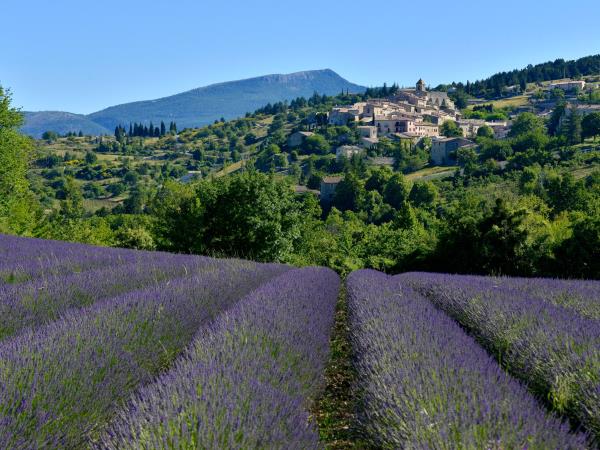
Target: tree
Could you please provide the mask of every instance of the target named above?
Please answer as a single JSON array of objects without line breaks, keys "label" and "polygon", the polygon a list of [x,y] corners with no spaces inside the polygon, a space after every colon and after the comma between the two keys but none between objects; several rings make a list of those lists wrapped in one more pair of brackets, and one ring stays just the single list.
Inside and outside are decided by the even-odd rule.
[{"label": "tree", "polygon": [[204,157],[204,155],[202,149],[198,149],[198,148],[192,152],[192,156],[195,161],[202,161]]},{"label": "tree", "polygon": [[532,113],[526,112],[518,115],[514,121],[508,136],[513,137],[518,137],[527,133],[544,132],[544,126],[542,120]]},{"label": "tree", "polygon": [[480,127],[479,127],[477,132],[477,136],[479,137],[488,138],[494,138],[494,133],[493,129],[489,126],[488,125],[484,125]]},{"label": "tree", "polygon": [[536,130],[527,132],[520,134],[516,137],[511,140],[511,145],[514,152],[524,152],[529,150],[538,151],[545,149],[549,142],[549,138],[542,130],[536,129]]},{"label": "tree", "polygon": [[326,139],[322,135],[318,134],[313,135],[309,136],[304,140],[303,147],[305,153],[310,154],[318,154],[323,155],[328,153],[330,149],[330,146]]},{"label": "tree", "polygon": [[83,199],[84,199],[81,189],[74,179],[71,177],[67,177],[64,181],[62,189],[62,198],[60,212],[60,217],[67,219],[77,219],[82,217],[84,213]]},{"label": "tree", "polygon": [[376,191],[382,195],[386,184],[392,175],[392,173],[389,168],[383,166],[378,169],[373,171],[370,176],[366,181],[365,186],[366,191]]},{"label": "tree", "polygon": [[161,119],[160,128],[160,136],[164,136],[166,133],[166,128],[165,124]]},{"label": "tree", "polygon": [[261,151],[255,163],[256,168],[264,172],[267,172],[276,169],[276,163],[275,156],[281,154],[281,150],[278,145],[273,144],[269,144]]},{"label": "tree", "polygon": [[527,88],[527,81],[525,77],[521,77],[519,80],[519,84],[521,92],[525,92]]},{"label": "tree", "polygon": [[114,134],[116,139],[119,143],[123,142],[126,135],[125,130],[121,125],[119,125],[115,127],[115,131]]},{"label": "tree", "polygon": [[183,186],[177,183],[167,183],[153,204],[152,211],[156,215],[158,244],[160,248],[185,252],[231,256],[262,261],[283,261],[290,257],[295,244],[300,238],[301,223],[309,218],[302,209],[302,204],[296,198],[292,190],[285,182],[276,180],[270,176],[254,171],[209,180],[203,180],[192,186]]},{"label": "tree", "polygon": [[554,211],[557,214],[563,211],[582,210],[586,209],[587,192],[584,181],[575,179],[571,173],[566,173],[562,175],[554,174],[548,177],[545,183],[545,188],[547,196],[547,201]]},{"label": "tree", "polygon": [[434,204],[439,196],[439,192],[436,186],[432,183],[428,181],[423,182],[416,182],[414,183],[409,195],[409,199],[411,203],[418,207],[426,206],[430,206]]},{"label": "tree", "polygon": [[600,273],[600,218],[597,214],[594,216],[583,215],[578,218],[572,228],[572,235],[560,243],[554,251],[555,266],[555,274],[562,277],[570,276],[580,278],[597,279]]},{"label": "tree", "polygon": [[395,173],[387,182],[383,194],[385,202],[396,209],[401,209],[407,200],[410,193],[410,187],[408,182],[402,174]]},{"label": "tree", "polygon": [[57,133],[53,131],[45,131],[42,135],[42,139],[47,140],[45,141],[51,142],[55,141],[59,137]]},{"label": "tree", "polygon": [[461,109],[465,109],[468,105],[468,96],[465,92],[461,90],[457,90],[453,95],[453,97],[456,108]]},{"label": "tree", "polygon": [[123,181],[128,184],[132,186],[133,186],[138,183],[139,177],[138,173],[132,170],[128,170],[125,174],[123,178]]},{"label": "tree", "polygon": [[124,209],[125,213],[130,214],[141,214],[144,210],[146,206],[148,199],[148,194],[146,190],[138,185],[137,185],[132,188],[129,196],[125,200],[123,204]]},{"label": "tree", "polygon": [[585,116],[582,120],[581,126],[582,128],[582,137],[586,138],[590,137],[595,139],[598,136],[600,136],[600,112],[595,112]]},{"label": "tree", "polygon": [[444,122],[440,128],[440,132],[443,136],[448,137],[463,137],[463,131],[458,125],[455,121],[449,120]]},{"label": "tree", "polygon": [[563,132],[569,145],[573,145],[581,143],[582,139],[582,120],[581,115],[576,106],[572,106],[567,114],[566,119],[563,125]]},{"label": "tree", "polygon": [[548,120],[547,124],[548,134],[554,136],[558,134],[560,130],[559,129],[560,122],[566,110],[566,104],[563,100],[563,102],[558,102]]},{"label": "tree", "polygon": [[24,232],[31,229],[36,211],[35,202],[32,195],[27,178],[27,170],[32,154],[32,145],[31,140],[19,132],[19,128],[23,123],[23,116],[19,111],[11,106],[11,95],[0,86],[0,231],[7,232]]},{"label": "tree", "polygon": [[521,255],[527,239],[527,232],[522,228],[523,216],[522,212],[516,212],[510,211],[502,199],[497,199],[492,213],[479,224],[479,231],[481,238],[481,255],[483,259],[483,267],[487,274],[496,274],[513,275],[519,273],[519,263],[521,259]]},{"label": "tree", "polygon": [[91,165],[96,163],[98,159],[96,153],[95,153],[91,151],[87,151],[85,155],[85,161],[86,163]]},{"label": "tree", "polygon": [[307,188],[312,189],[318,190],[320,187],[322,181],[322,177],[318,174],[312,173],[308,178],[306,184]]},{"label": "tree", "polygon": [[348,172],[336,187],[335,193],[332,204],[336,208],[341,211],[351,210],[352,211],[358,211],[364,192],[364,190],[357,176],[353,172]]},{"label": "tree", "polygon": [[503,161],[507,159],[513,152],[512,148],[510,144],[507,140],[484,139],[481,143],[480,149],[481,148],[480,152],[482,160],[493,159],[499,161]]}]

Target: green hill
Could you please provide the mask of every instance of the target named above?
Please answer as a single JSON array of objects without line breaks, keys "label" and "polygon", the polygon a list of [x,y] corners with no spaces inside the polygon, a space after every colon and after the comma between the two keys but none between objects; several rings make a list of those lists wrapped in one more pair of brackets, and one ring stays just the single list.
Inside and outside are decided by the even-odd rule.
[{"label": "green hill", "polygon": [[46,131],[54,131],[62,135],[71,132],[77,132],[82,131],[83,134],[90,135],[97,135],[110,134],[113,132],[83,115],[59,111],[41,111],[39,112],[24,112],[25,120],[25,124],[21,130],[26,134],[38,138]]}]

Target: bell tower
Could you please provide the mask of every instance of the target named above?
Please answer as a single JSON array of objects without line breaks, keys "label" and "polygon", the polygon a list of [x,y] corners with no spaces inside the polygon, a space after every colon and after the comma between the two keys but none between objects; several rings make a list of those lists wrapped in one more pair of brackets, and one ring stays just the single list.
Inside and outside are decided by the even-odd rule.
[{"label": "bell tower", "polygon": [[416,91],[419,92],[426,92],[426,89],[424,81],[421,79],[420,78],[416,84]]}]

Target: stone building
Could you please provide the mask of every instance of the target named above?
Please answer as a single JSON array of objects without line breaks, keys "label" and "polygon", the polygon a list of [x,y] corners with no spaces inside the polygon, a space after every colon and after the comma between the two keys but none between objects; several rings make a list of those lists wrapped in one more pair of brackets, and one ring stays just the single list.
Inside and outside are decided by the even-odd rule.
[{"label": "stone building", "polygon": [[329,176],[323,178],[321,182],[320,189],[320,201],[324,204],[330,204],[333,200],[337,186],[341,182],[342,178],[341,176]]},{"label": "stone building", "polygon": [[362,148],[369,149],[374,148],[379,142],[377,134],[377,128],[374,126],[358,126],[357,129],[360,137],[359,144]]},{"label": "stone building", "polygon": [[435,138],[432,140],[431,155],[431,159],[435,165],[451,165],[457,162],[455,152],[460,148],[467,146],[475,146],[474,142],[468,139],[457,137],[452,137],[446,138]]},{"label": "stone building", "polygon": [[298,131],[289,135],[288,139],[287,140],[287,145],[289,148],[293,148],[302,146],[307,137],[314,135],[314,133],[313,132],[303,131]]},{"label": "stone building", "polygon": [[336,159],[339,160],[343,158],[351,159],[353,156],[362,154],[365,151],[361,147],[350,145],[344,145],[336,148]]},{"label": "stone building", "polygon": [[582,80],[576,81],[569,81],[552,83],[548,86],[550,90],[557,89],[561,89],[565,91],[582,90],[586,87],[586,82]]},{"label": "stone building", "polygon": [[404,115],[400,115],[392,114],[393,115],[379,117],[375,116],[375,126],[379,135],[387,135],[399,133],[410,133],[422,136],[428,136],[433,137],[439,135],[439,127],[435,124],[419,120],[415,117],[408,117]]}]

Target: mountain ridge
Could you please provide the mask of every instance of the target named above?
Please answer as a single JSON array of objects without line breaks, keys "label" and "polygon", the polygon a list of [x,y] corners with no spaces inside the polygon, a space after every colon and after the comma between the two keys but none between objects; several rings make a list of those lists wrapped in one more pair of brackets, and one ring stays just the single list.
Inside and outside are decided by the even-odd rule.
[{"label": "mountain ridge", "polygon": [[126,125],[132,122],[152,123],[157,124],[162,120],[167,123],[172,121],[176,122],[179,128],[190,128],[206,125],[219,118],[232,119],[253,111],[269,103],[310,96],[315,92],[327,95],[337,94],[343,90],[354,92],[363,92],[366,88],[348,81],[330,69],[300,71],[287,74],[270,74],[239,80],[215,83],[168,96],[150,100],[143,100],[115,105],[87,115],[58,111],[25,112],[26,122],[22,129],[25,133],[39,138],[44,131],[55,131],[63,134],[70,131],[77,132],[81,130],[84,134],[109,134],[119,124]]}]

